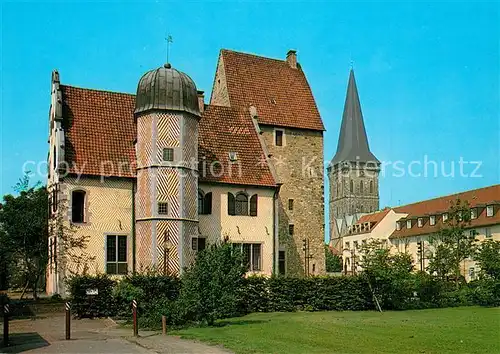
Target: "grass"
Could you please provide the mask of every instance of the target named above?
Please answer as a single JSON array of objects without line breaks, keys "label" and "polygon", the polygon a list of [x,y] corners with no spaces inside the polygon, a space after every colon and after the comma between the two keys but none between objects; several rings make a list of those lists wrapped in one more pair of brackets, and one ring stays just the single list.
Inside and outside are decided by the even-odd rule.
[{"label": "grass", "polygon": [[217,327],[189,328],[171,333],[185,338],[201,340],[213,344],[221,344],[237,353],[402,353],[500,353],[500,308],[461,307],[457,308],[435,309],[394,312],[309,312],[287,313],[258,313],[219,322]]}]

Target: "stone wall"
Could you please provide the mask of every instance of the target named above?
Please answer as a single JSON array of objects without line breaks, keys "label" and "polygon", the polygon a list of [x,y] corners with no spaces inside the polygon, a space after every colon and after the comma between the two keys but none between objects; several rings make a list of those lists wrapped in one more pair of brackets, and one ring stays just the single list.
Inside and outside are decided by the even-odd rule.
[{"label": "stone wall", "polygon": [[[304,274],[304,265],[303,238],[309,239],[310,253],[313,257],[310,261],[309,268],[309,274],[324,274],[325,270],[324,249],[324,195],[323,132],[288,128],[283,128],[283,146],[275,146],[275,127],[261,126],[262,136],[271,156],[270,160],[274,164],[279,182],[283,184],[280,191],[279,210],[279,236],[280,248],[286,250],[286,271],[288,275],[297,275]],[[289,224],[294,224],[294,235],[289,237]],[[289,210],[289,199],[293,199],[293,210]]]},{"label": "stone wall", "polygon": [[225,72],[223,59],[220,54],[217,66],[216,75],[215,75],[210,103],[212,105],[226,106],[229,107],[230,105]]}]

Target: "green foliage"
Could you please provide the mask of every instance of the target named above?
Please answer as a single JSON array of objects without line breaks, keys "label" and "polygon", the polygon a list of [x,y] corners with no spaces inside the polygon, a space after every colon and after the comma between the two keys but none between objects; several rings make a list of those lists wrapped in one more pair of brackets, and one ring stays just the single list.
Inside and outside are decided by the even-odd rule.
[{"label": "green foliage", "polygon": [[333,310],[360,310],[373,309],[371,295],[365,280],[357,276],[349,277],[344,276],[340,277],[315,277],[307,278],[273,277],[269,278],[261,277],[250,277],[245,280],[243,290],[242,307],[247,313],[256,312],[272,312],[276,311],[283,312]]},{"label": "green foliage", "polygon": [[461,278],[460,271],[460,263],[467,258],[473,256],[475,250],[476,232],[471,232],[466,228],[470,225],[471,217],[470,208],[467,202],[462,202],[459,198],[456,201],[451,203],[448,212],[448,218],[444,227],[429,239],[431,246],[434,250],[430,256],[428,270],[431,274],[435,274],[442,279],[453,277],[458,288],[458,283]]},{"label": "green foliage", "polygon": [[[3,203],[0,209],[0,253],[1,257],[0,266],[0,278],[6,283],[9,279],[12,287],[21,287],[25,289],[29,287],[33,290],[33,296],[37,299],[37,290],[42,284],[47,263],[48,211],[48,195],[46,189],[37,185],[33,187],[28,186],[29,178],[26,174],[17,186],[18,196],[8,195],[3,196]],[[2,284],[5,289],[7,284]]]},{"label": "green foliage", "polygon": [[341,272],[342,270],[342,261],[340,256],[336,255],[333,254],[329,246],[325,244],[325,253],[326,271],[329,272]]},{"label": "green foliage", "polygon": [[384,309],[404,309],[409,307],[412,300],[414,289],[414,284],[412,276],[413,264],[411,256],[405,253],[400,253],[392,254],[383,241],[377,240],[371,240],[361,247],[361,257],[360,264],[362,271],[360,276],[364,277],[371,288],[380,305]]},{"label": "green foliage", "polygon": [[477,252],[474,257],[480,267],[482,276],[492,278],[500,282],[500,241],[487,240],[482,242],[478,248]]},{"label": "green foliage", "polygon": [[234,316],[240,313],[240,292],[243,282],[243,277],[245,273],[245,268],[242,254],[227,243],[217,245],[212,245],[203,251],[198,253],[195,263],[183,275],[179,301],[181,306],[186,310],[186,320],[199,323],[206,323],[211,326],[215,320]]},{"label": "green foliage", "polygon": [[[115,300],[113,296],[113,289],[116,283],[116,282],[106,275],[102,274],[101,275],[93,276],[86,275],[70,277],[67,281],[68,290],[71,295],[70,300],[72,304],[72,311],[78,318],[87,317],[105,317],[115,315],[116,311]],[[87,295],[86,293],[87,289],[98,289],[98,295]]]},{"label": "green foliage", "polygon": [[483,306],[500,306],[500,280],[491,278],[486,278],[482,279],[469,283],[470,290],[469,299],[475,304]]}]

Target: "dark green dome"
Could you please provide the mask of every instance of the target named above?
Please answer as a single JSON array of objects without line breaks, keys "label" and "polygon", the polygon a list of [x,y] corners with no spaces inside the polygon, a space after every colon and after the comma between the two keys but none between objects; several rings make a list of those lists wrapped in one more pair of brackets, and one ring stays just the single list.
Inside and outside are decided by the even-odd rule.
[{"label": "dark green dome", "polygon": [[173,68],[168,64],[163,65],[165,66],[147,72],[141,78],[138,84],[136,98],[136,104],[135,113],[137,114],[151,110],[163,110],[184,111],[195,115],[200,116],[196,86],[194,82],[188,75]]}]

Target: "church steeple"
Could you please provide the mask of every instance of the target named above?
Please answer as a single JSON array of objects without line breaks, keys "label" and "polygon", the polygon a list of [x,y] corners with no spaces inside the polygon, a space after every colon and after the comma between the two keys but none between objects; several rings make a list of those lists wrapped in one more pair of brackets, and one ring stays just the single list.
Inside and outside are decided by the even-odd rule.
[{"label": "church steeple", "polygon": [[344,108],[341,127],[337,149],[336,153],[330,164],[332,167],[342,162],[368,162],[380,164],[377,158],[370,151],[362,113],[353,68],[350,72],[345,103]]}]

